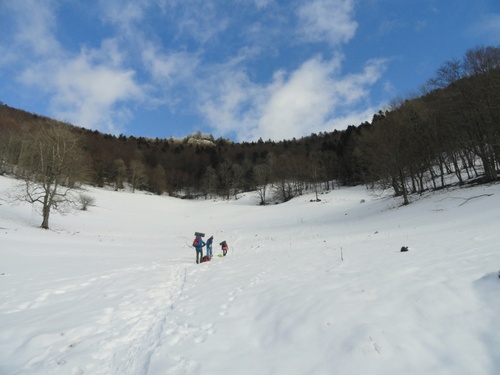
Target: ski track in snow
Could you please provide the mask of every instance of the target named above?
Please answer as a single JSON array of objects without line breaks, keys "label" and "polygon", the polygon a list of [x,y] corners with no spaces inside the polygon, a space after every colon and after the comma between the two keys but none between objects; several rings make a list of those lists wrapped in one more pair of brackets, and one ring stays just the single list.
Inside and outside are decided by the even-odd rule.
[{"label": "ski track in snow", "polygon": [[[78,282],[55,280],[55,284],[60,284],[56,289],[42,289],[34,300],[19,303],[16,309],[4,311],[5,314],[21,313],[26,310],[39,310],[43,312],[45,307],[59,304],[61,297],[68,301],[75,301],[73,308],[78,309],[78,301],[88,288],[95,288],[96,283],[102,285],[103,298],[109,298],[113,302],[107,307],[98,312],[91,312],[89,320],[78,327],[72,327],[62,332],[45,333],[29,337],[21,346],[26,349],[36,349],[39,353],[29,360],[25,369],[27,373],[32,373],[36,369],[37,373],[78,374],[94,374],[98,375],[121,374],[139,375],[147,374],[151,358],[167,326],[166,334],[172,336],[174,341],[186,333],[185,327],[175,325],[169,321],[169,315],[176,302],[182,294],[186,276],[186,266],[181,264],[165,265],[155,264],[151,266],[137,266],[120,269],[103,275],[91,277]],[[124,280],[147,278],[152,274],[160,274],[162,280],[151,285],[146,289],[134,289],[129,286],[124,287],[127,293],[120,295],[106,293],[106,285],[110,285],[110,290],[116,290],[116,283],[120,283]],[[82,346],[86,346],[88,342],[94,342],[93,346],[84,348],[77,355],[87,355],[86,367],[73,366],[71,370],[64,368],[68,361],[64,358],[71,352],[78,352]],[[18,374],[25,373],[19,370]]]},{"label": "ski track in snow", "polygon": [[[151,357],[159,343],[170,312],[174,305],[176,300],[182,292],[185,280],[185,270],[176,266],[170,266],[163,271],[164,275],[170,277],[166,282],[153,286],[148,290],[139,290],[138,294],[143,294],[138,301],[135,295],[131,294],[124,296],[121,303],[115,308],[106,309],[102,318],[102,323],[107,326],[122,326],[124,321],[128,330],[117,337],[105,339],[99,342],[100,349],[98,354],[94,356],[98,363],[109,363],[109,367],[101,365],[90,369],[93,374],[147,374]],[[147,298],[143,299],[146,293]]]},{"label": "ski track in snow", "polygon": [[260,272],[252,278],[250,280],[246,286],[239,286],[235,288],[228,293],[228,297],[227,302],[221,305],[219,315],[224,316],[228,315],[229,312],[233,303],[237,300],[239,296],[245,292],[247,288],[251,288],[256,286],[260,284],[265,275],[272,271],[273,267],[272,266],[266,268]]}]

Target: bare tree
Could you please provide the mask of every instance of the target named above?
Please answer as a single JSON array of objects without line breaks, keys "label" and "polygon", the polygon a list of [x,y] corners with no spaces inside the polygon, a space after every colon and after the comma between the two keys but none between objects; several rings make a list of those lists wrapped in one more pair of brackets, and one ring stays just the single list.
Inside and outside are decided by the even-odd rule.
[{"label": "bare tree", "polygon": [[12,173],[19,157],[18,153],[19,153],[21,137],[17,132],[11,131],[5,131],[0,138],[0,174],[8,173]]},{"label": "bare tree", "polygon": [[202,185],[202,189],[206,199],[207,197],[211,198],[216,195],[217,191],[217,186],[218,178],[216,170],[211,166],[209,165],[206,169]]},{"label": "bare tree", "polygon": [[324,175],[323,171],[323,167],[322,163],[321,156],[318,152],[312,152],[309,156],[309,177],[313,186],[316,199],[314,201],[319,202],[320,200],[318,196],[319,190],[319,185],[322,180]]},{"label": "bare tree", "polygon": [[65,126],[50,124],[43,124],[34,131],[25,133],[22,143],[17,172],[17,176],[23,181],[22,188],[18,189],[15,194],[17,199],[41,206],[42,221],[41,228],[48,229],[50,213],[52,209],[60,212],[64,212],[76,203],[78,198],[73,192],[77,181],[84,181],[86,177],[88,162],[83,151],[80,139],[78,135]]},{"label": "bare tree", "polygon": [[150,179],[150,188],[158,195],[162,195],[166,188],[166,174],[164,168],[159,163],[153,170]]},{"label": "bare tree", "polygon": [[221,192],[225,198],[225,199],[229,200],[230,198],[231,189],[233,185],[234,180],[234,176],[232,168],[232,164],[229,161],[225,160],[219,166],[217,170],[218,176],[219,174],[220,182]]},{"label": "bare tree", "polygon": [[141,161],[137,160],[132,160],[130,164],[130,182],[132,186],[132,192],[135,192],[136,189],[141,188],[141,187],[147,180],[146,169],[144,165]]},{"label": "bare tree", "polygon": [[114,166],[116,170],[115,187],[116,190],[125,188],[124,187],[124,182],[126,181],[127,175],[127,168],[125,162],[120,158],[114,161]]},{"label": "bare tree", "polygon": [[[500,158],[500,133],[498,125],[500,118],[500,112],[498,88],[500,84],[500,47],[480,47],[468,50],[462,62],[457,60],[445,63],[438,71],[436,77],[429,82],[433,87],[445,89],[439,100],[447,107],[442,105],[438,108],[444,112],[444,117],[450,120],[455,125],[452,134],[456,141],[456,148],[460,150],[466,150],[475,154],[481,160],[485,181],[497,181],[497,171]],[[448,103],[443,103],[443,99],[448,99]]]},{"label": "bare tree", "polygon": [[260,164],[253,167],[253,171],[255,186],[256,191],[260,199],[260,205],[267,205],[266,198],[266,193],[270,178],[270,172],[268,164]]},{"label": "bare tree", "polygon": [[236,163],[235,162],[232,166],[232,185],[234,197],[236,200],[239,189],[243,186],[244,186],[244,177],[245,171],[243,167]]},{"label": "bare tree", "polygon": [[383,187],[390,186],[392,187],[396,196],[402,196],[404,200],[404,205],[409,204],[408,195],[407,180],[409,177],[409,157],[408,153],[409,145],[409,129],[408,124],[403,121],[401,117],[401,113],[397,112],[397,108],[391,113],[386,113],[386,118],[382,121],[368,133],[364,135],[362,142],[363,150],[371,164],[371,172]]}]

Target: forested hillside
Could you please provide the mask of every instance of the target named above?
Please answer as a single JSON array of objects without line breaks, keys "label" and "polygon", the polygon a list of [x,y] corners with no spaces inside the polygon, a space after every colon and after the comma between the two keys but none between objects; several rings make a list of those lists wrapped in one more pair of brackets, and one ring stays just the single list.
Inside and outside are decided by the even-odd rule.
[{"label": "forested hillside", "polygon": [[480,177],[482,181],[497,181],[500,159],[500,47],[480,47],[468,51],[462,59],[445,62],[416,97],[394,100],[390,107],[374,115],[372,121],[357,125],[350,125],[343,131],[315,134],[299,139],[235,143],[227,139],[215,139],[210,135],[194,134],[182,139],[153,139],[108,135],[60,122],[5,105],[0,105],[0,173],[16,174],[28,170],[22,165],[42,157],[41,147],[33,146],[50,140],[55,142],[54,150],[59,149],[58,142],[65,142],[64,138],[55,138],[51,132],[45,131],[45,137],[35,137],[41,129],[69,128],[79,147],[78,168],[71,168],[75,173],[63,180],[64,185],[82,181],[97,186],[111,186],[119,190],[127,184],[133,189],[145,190],[158,194],[166,193],[185,198],[218,196],[229,199],[244,191],[255,190],[260,194],[262,205],[270,201],[265,188],[272,185],[273,200],[286,201],[308,189],[332,189],[331,180],[346,185],[379,183],[393,188],[396,195],[401,196],[406,205],[410,194],[443,187],[446,183],[445,175],[453,173],[461,183]]}]

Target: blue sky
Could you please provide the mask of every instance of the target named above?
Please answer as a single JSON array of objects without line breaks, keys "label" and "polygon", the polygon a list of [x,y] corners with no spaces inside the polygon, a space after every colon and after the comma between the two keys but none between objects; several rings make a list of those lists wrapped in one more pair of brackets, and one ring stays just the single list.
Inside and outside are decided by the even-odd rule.
[{"label": "blue sky", "polygon": [[428,80],[445,61],[462,57],[468,49],[480,46],[500,46],[500,1],[494,0],[106,0],[0,0],[0,101],[8,105],[102,132],[156,138],[183,137],[198,130],[239,141],[291,139],[324,131],[341,130],[368,120],[394,98],[409,96]]}]

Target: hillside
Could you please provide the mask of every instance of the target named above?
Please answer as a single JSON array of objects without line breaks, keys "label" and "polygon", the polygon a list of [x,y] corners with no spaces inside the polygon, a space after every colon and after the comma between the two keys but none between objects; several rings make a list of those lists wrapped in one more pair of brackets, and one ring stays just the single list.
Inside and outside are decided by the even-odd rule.
[{"label": "hillside", "polygon": [[[258,206],[258,196],[249,193],[234,201],[187,201],[164,196],[118,192],[89,187],[86,192],[95,198],[95,205],[87,211],[64,216],[54,213],[50,232],[38,228],[39,216],[27,205],[12,206],[0,201],[0,374],[146,374],[150,375],[169,374],[443,374],[496,374],[500,372],[500,280],[499,185],[484,185],[472,188],[446,189],[416,198],[412,205],[404,206],[388,192],[367,190],[363,187],[341,188],[320,196],[321,202],[311,202],[313,195],[305,195],[280,205]],[[229,255],[197,266],[190,243],[196,230],[215,236],[215,244],[227,239],[230,247]],[[14,180],[0,175],[0,195],[14,185]],[[400,252],[401,246],[409,246],[409,252]]]},{"label": "hillside", "polygon": [[448,175],[453,174],[460,186],[475,178],[487,183],[499,181],[500,154],[498,150],[500,111],[496,103],[500,102],[500,47],[479,47],[468,50],[462,59],[445,62],[420,90],[421,94],[406,98],[396,98],[372,117],[371,122],[366,121],[358,125],[345,124],[345,130],[319,133],[297,139],[273,140],[237,143],[221,137],[214,139],[213,135],[195,132],[182,140],[118,136],[85,129],[0,104],[0,174],[12,174],[27,168],[30,160],[42,159],[40,155],[32,155],[38,148],[30,145],[33,138],[43,140],[42,145],[50,144],[56,137],[42,135],[65,127],[78,149],[80,171],[73,170],[76,176],[66,176],[68,180],[101,187],[111,187],[119,191],[129,184],[134,189],[184,198],[217,197],[228,199],[273,184],[275,188],[269,200],[261,199],[262,205],[277,201],[285,202],[312,188],[320,189],[320,184],[329,190],[331,180],[345,186],[378,184],[381,188],[389,188],[407,204],[411,201],[410,196],[447,187]]}]

